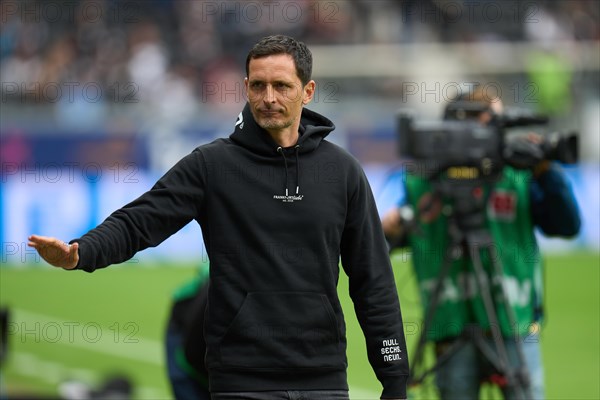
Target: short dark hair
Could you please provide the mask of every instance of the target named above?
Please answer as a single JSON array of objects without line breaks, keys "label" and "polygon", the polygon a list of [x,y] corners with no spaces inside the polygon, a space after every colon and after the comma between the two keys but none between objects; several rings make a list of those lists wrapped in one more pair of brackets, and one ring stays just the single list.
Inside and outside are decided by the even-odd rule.
[{"label": "short dark hair", "polygon": [[263,38],[255,44],[248,54],[246,61],[246,75],[249,76],[249,62],[253,59],[270,56],[270,55],[287,54],[293,58],[295,65],[297,75],[304,86],[310,81],[312,73],[312,54],[306,45],[302,42],[288,36],[282,35],[272,35]]}]

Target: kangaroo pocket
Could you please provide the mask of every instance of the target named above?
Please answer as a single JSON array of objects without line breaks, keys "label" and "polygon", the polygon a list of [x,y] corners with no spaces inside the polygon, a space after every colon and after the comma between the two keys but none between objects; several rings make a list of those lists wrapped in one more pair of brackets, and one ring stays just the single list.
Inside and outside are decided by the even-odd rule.
[{"label": "kangaroo pocket", "polygon": [[252,368],[284,369],[289,368],[342,368],[345,364],[344,348],[341,343],[337,321],[332,307],[326,295],[314,293],[280,292],[256,292],[248,294],[241,308],[231,324],[221,343],[220,350],[222,365]]}]

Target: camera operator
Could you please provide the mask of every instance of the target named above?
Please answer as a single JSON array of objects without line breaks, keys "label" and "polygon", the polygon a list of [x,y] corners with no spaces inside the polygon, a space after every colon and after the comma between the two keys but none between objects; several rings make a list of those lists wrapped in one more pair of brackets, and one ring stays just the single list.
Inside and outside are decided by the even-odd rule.
[{"label": "camera operator", "polygon": [[[507,165],[503,166],[498,179],[485,183],[482,191],[485,201],[482,211],[502,268],[502,280],[512,283],[513,293],[508,293],[508,302],[516,317],[517,327],[507,327],[506,319],[499,313],[499,321],[507,350],[509,362],[513,367],[519,362],[517,346],[520,342],[530,386],[530,392],[534,399],[544,399],[543,369],[540,350],[539,333],[542,314],[542,263],[534,232],[536,226],[547,236],[572,237],[578,233],[580,226],[579,210],[569,183],[557,164],[547,159],[540,159],[526,168],[517,168]],[[396,247],[411,246],[412,259],[425,311],[431,299],[433,283],[440,273],[446,246],[450,241],[448,230],[448,217],[443,210],[450,200],[436,193],[431,182],[415,173],[406,173],[404,197],[396,207],[385,214],[382,221],[387,240]],[[487,332],[486,340],[491,340],[492,332],[490,323],[481,307],[481,297],[473,283],[473,265],[464,252],[452,264],[452,269],[443,285],[432,319],[433,323],[426,331],[426,339],[433,342],[438,360],[458,339],[469,325],[478,325]],[[481,383],[499,377],[490,362],[485,360],[472,343],[467,343],[448,359],[437,366],[435,380],[441,399],[478,399]],[[463,95],[455,101],[481,105],[477,112],[452,114],[448,111],[454,103],[447,104],[445,119],[464,119],[488,126],[503,112],[501,99],[491,99],[478,87],[472,92]],[[496,380],[506,399],[513,399],[517,396],[511,388]],[[542,143],[542,135],[531,133],[521,140],[530,144]],[[491,271],[490,258],[481,257],[482,265],[486,271]]]}]

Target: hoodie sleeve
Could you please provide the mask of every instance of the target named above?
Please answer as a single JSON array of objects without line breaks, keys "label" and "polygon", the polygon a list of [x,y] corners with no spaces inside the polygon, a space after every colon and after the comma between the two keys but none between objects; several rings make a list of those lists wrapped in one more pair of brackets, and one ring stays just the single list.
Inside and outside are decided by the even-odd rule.
[{"label": "hoodie sleeve", "polygon": [[349,185],[348,202],[348,209],[341,247],[342,265],[349,278],[349,288],[358,320],[365,336],[369,361],[383,388],[382,398],[406,398],[406,387],[409,371],[407,354],[400,306],[393,273],[379,216],[369,184],[363,171],[359,169],[356,176],[350,177],[349,182],[357,182]]},{"label": "hoodie sleeve", "polygon": [[202,171],[201,152],[195,151],[182,159],[154,184],[152,188],[135,200],[114,212],[98,226],[81,237],[70,242],[79,242],[79,262],[77,268],[89,272],[128,260],[138,252],[149,247],[155,247],[197,217],[202,200],[205,185]]}]

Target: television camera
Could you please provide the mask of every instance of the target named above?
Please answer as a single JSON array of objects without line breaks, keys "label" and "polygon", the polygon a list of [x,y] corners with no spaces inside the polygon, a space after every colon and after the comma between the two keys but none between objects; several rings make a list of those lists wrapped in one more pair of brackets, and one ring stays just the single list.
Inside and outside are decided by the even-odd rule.
[{"label": "television camera", "polygon": [[447,108],[443,120],[433,121],[415,121],[413,111],[401,109],[398,113],[398,136],[399,154],[402,158],[421,162],[426,171],[425,178],[432,178],[443,172],[449,171],[449,177],[486,179],[494,177],[506,164],[518,169],[531,168],[543,160],[553,160],[568,164],[575,164],[578,159],[578,136],[574,132],[566,134],[557,132],[542,135],[542,140],[538,143],[526,140],[524,135],[509,135],[508,130],[513,128],[536,125],[546,125],[549,118],[518,109],[509,111],[502,115],[494,115],[489,123],[484,126],[473,117],[487,110],[487,105],[466,101],[456,101]]}]

